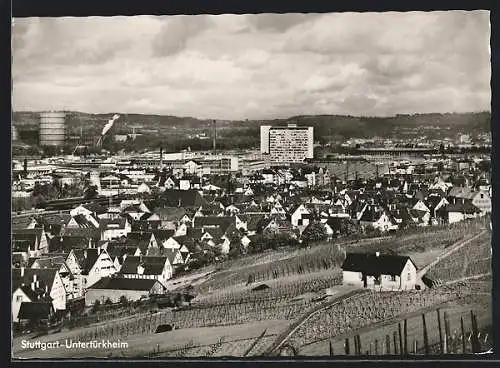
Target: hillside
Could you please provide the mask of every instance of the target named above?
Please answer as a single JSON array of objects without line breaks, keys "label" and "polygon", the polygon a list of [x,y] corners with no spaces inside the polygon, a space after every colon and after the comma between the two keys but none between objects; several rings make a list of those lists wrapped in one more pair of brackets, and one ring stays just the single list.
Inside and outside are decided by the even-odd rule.
[{"label": "hillside", "polygon": [[[406,138],[426,136],[430,139],[448,137],[455,137],[457,133],[485,133],[490,131],[491,115],[489,112],[467,113],[397,115],[390,117],[361,117],[334,115],[296,116],[285,119],[233,121],[217,120],[217,145],[219,149],[234,148],[257,148],[260,143],[260,125],[283,125],[290,123],[313,126],[315,139],[323,143],[342,140],[349,138],[389,137]],[[112,134],[131,133],[134,127],[136,132],[144,134],[142,147],[158,147],[162,145],[173,151],[190,147],[195,150],[211,148],[211,140],[198,140],[194,135],[204,132],[208,137],[212,136],[212,125],[210,120],[202,120],[197,118],[141,114],[120,114],[121,118],[116,122],[111,131]],[[68,135],[80,135],[80,130],[87,137],[100,135],[103,126],[113,114],[91,114],[79,112],[67,112]],[[27,143],[35,143],[37,138],[38,122],[36,112],[13,112],[13,123],[18,130],[20,139]]]}]

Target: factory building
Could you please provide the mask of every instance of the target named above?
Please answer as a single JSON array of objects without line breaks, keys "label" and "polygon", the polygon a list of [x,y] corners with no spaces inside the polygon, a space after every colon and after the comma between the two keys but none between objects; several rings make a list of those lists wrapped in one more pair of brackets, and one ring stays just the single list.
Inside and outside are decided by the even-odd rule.
[{"label": "factory building", "polygon": [[40,114],[40,118],[39,141],[40,146],[63,146],[65,142],[66,138],[66,114],[63,112],[45,112]]},{"label": "factory building", "polygon": [[313,127],[301,126],[294,124],[288,124],[288,126],[261,126],[261,153],[267,155],[270,162],[277,163],[293,163],[302,162],[308,158],[313,158],[313,143],[314,136],[313,131]]}]

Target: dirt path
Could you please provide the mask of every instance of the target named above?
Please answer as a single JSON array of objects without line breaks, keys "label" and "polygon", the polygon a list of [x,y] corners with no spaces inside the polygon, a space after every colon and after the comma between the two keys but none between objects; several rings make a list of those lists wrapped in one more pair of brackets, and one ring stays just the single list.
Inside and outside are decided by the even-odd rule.
[{"label": "dirt path", "polygon": [[429,269],[442,260],[463,247],[467,245],[471,242],[486,234],[488,230],[482,230],[481,232],[468,239],[460,241],[449,247],[440,255],[432,262],[427,265],[421,269],[417,273],[417,277],[420,278],[426,274]]}]

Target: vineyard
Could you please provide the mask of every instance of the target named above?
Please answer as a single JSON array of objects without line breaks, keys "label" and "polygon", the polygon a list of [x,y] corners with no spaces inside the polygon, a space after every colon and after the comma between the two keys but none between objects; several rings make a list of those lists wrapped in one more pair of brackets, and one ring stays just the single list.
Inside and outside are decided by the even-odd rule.
[{"label": "vineyard", "polygon": [[446,225],[419,229],[417,234],[414,230],[410,233],[401,233],[394,237],[379,239],[366,239],[358,241],[346,241],[342,243],[330,243],[317,245],[310,249],[297,250],[287,253],[282,250],[269,253],[264,255],[254,256],[234,261],[226,265],[223,270],[217,272],[208,280],[198,286],[198,291],[202,294],[217,290],[296,275],[301,275],[340,267],[344,259],[346,251],[367,252],[381,252],[405,254],[412,252],[420,253],[435,249],[442,250],[455,243],[472,237],[485,228],[485,219],[474,219],[456,224]]},{"label": "vineyard", "polygon": [[470,284],[459,283],[452,286],[444,286],[423,291],[385,292],[373,292],[344,300],[309,318],[291,337],[288,342],[295,346],[301,346],[322,340],[336,337],[383,321],[387,321],[404,314],[415,312],[433,306],[458,299],[464,302],[473,300],[475,291]]},{"label": "vineyard", "polygon": [[485,228],[485,219],[472,219],[474,220],[465,221],[458,223],[436,226],[419,228],[417,234],[413,229],[411,233],[399,232],[397,236],[383,242],[369,243],[364,245],[348,247],[348,251],[355,247],[356,251],[361,251],[372,252],[376,250],[381,252],[388,251],[393,251],[398,253],[421,252],[431,249],[444,249],[457,242],[471,237],[478,233]]},{"label": "vineyard", "polygon": [[259,264],[241,269],[236,267],[230,270],[221,272],[215,275],[209,280],[199,286],[198,291],[204,293],[237,285],[252,283],[296,275],[300,275],[336,267],[340,266],[344,259],[345,253],[339,245],[329,244],[324,244],[305,251],[300,252],[296,257],[278,260],[271,263]]},{"label": "vineyard", "polygon": [[306,311],[310,305],[307,301],[301,300],[294,302],[285,301],[281,303],[275,300],[257,300],[253,302],[234,304],[210,306],[206,308],[192,308],[184,310],[167,310],[140,317],[136,319],[89,329],[78,335],[77,339],[85,341],[108,338],[123,338],[135,334],[146,335],[154,333],[159,325],[168,324],[180,329],[200,327],[233,325],[265,320],[293,320]]},{"label": "vineyard", "polygon": [[441,283],[476,275],[482,275],[490,273],[492,269],[491,264],[491,233],[486,233],[472,242],[462,247],[432,266],[425,276],[436,283]]},{"label": "vineyard", "polygon": [[334,269],[301,275],[297,275],[286,278],[282,278],[275,280],[271,280],[265,283],[269,288],[257,291],[252,290],[259,284],[253,284],[248,286],[229,288],[212,293],[203,295],[198,297],[196,304],[208,307],[215,305],[242,303],[251,303],[266,300],[273,300],[278,302],[293,299],[308,293],[318,293],[322,292],[326,289],[342,283],[342,274],[340,269]]},{"label": "vineyard", "polygon": [[311,341],[297,348],[300,355],[327,355],[331,354],[336,355],[395,355],[468,353],[488,350],[492,347],[491,324],[491,295],[478,295],[475,291],[476,285],[462,283],[458,288],[450,289],[457,293],[458,298],[439,305],[429,306],[413,313],[405,313],[393,319],[374,324],[327,339]]}]

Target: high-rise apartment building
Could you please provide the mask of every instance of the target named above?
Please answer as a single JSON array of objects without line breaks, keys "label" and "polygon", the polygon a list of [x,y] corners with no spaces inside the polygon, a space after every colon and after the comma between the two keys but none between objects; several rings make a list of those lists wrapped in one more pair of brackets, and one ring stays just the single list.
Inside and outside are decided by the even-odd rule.
[{"label": "high-rise apartment building", "polygon": [[269,161],[277,163],[292,163],[301,162],[308,158],[313,158],[313,127],[301,126],[294,124],[290,124],[287,126],[261,126],[261,154],[269,154]]}]

